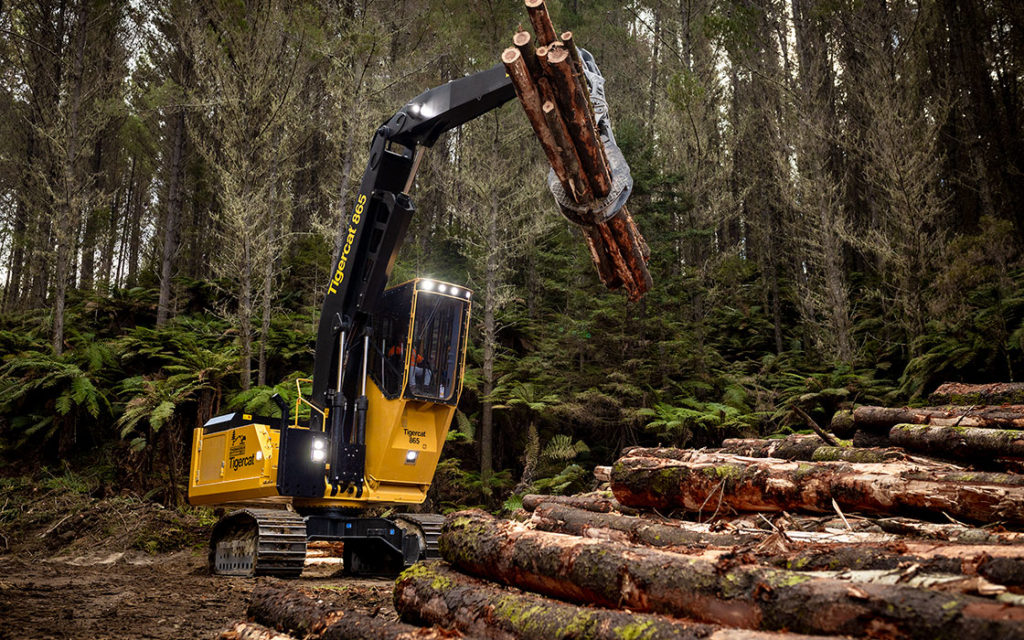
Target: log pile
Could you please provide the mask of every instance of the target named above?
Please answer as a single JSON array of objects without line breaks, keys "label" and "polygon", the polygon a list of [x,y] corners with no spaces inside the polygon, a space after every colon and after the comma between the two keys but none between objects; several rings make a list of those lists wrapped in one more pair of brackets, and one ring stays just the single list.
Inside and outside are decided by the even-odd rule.
[{"label": "log pile", "polygon": [[[913,409],[860,408],[846,415],[847,435],[869,434],[879,446],[859,449],[848,441],[803,435],[773,440],[726,440],[719,450],[627,449],[612,466],[595,468],[599,490],[575,496],[524,496],[522,522],[502,521],[479,511],[450,515],[440,542],[444,563],[418,565],[401,576],[396,586],[395,605],[406,622],[429,623],[487,637],[632,637],[639,624],[650,633],[635,637],[725,637],[1024,638],[1024,475],[972,467],[972,461],[1020,456],[1024,414],[1017,406]],[[954,429],[960,438],[951,444],[940,436]]]},{"label": "log pile", "polygon": [[[1024,468],[1024,404],[976,404],[921,407],[917,408],[899,407],[859,406],[852,410],[838,412],[832,419],[831,430],[840,437],[852,437],[854,446],[899,447],[911,454],[921,454],[993,470],[1021,472]],[[952,391],[963,392],[968,397],[980,399],[987,397],[1022,399],[1010,393],[1017,385],[947,385],[938,389],[948,388],[937,397],[952,397]],[[978,387],[983,391],[970,391]]]},{"label": "log pile", "polygon": [[631,300],[638,300],[653,284],[648,270],[649,250],[627,207],[623,205],[616,212],[610,204],[623,189],[621,169],[617,173],[606,147],[611,132],[602,130],[591,101],[591,93],[584,71],[584,63],[570,32],[556,33],[543,0],[525,0],[534,34],[520,28],[513,38],[513,45],[504,51],[501,58],[515,87],[518,98],[539,141],[565,198],[561,208],[566,217],[581,228],[602,282],[611,289],[623,288]]}]

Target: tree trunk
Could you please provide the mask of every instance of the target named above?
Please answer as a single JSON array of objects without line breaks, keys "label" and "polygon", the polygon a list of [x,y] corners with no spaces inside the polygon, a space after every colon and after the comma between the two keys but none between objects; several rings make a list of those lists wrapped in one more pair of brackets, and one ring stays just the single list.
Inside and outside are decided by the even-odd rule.
[{"label": "tree trunk", "polygon": [[239,288],[239,306],[238,310],[239,326],[239,336],[241,352],[240,371],[240,386],[242,390],[248,390],[251,385],[252,335],[252,262],[251,247],[247,245],[243,247],[244,256],[240,271],[238,284]]},{"label": "tree trunk", "polygon": [[503,523],[481,512],[462,512],[449,517],[439,542],[442,556],[460,570],[569,601],[584,601],[600,606],[686,617],[702,622],[746,628],[823,634],[878,635],[883,629],[891,637],[933,639],[944,638],[1024,638],[1024,609],[965,595],[942,593],[899,585],[857,584],[831,579],[814,579],[800,573],[759,566],[721,566],[713,562],[641,547],[528,530],[521,525]]},{"label": "tree trunk", "polygon": [[559,504],[594,512],[605,513],[613,512],[630,513],[636,513],[636,511],[623,506],[618,503],[611,491],[598,491],[590,493],[567,496],[528,494],[523,497],[523,508],[531,511],[543,504]]},{"label": "tree trunk", "polygon": [[440,630],[429,628],[419,628],[403,623],[386,621],[359,613],[337,610],[294,589],[270,584],[265,584],[258,587],[253,593],[248,612],[249,617],[259,623],[282,629],[299,637],[315,637],[321,640],[440,640],[451,637]]},{"label": "tree trunk", "polygon": [[942,518],[946,514],[963,521],[986,523],[1001,521],[1011,524],[1024,524],[1024,477],[1007,474],[974,474],[930,471],[907,463],[857,464],[830,462],[801,463],[737,458],[729,462],[728,456],[696,455],[693,461],[635,457],[621,458],[613,467],[611,484],[616,497],[623,505],[705,512],[713,512],[723,507],[744,511],[802,510],[821,513],[833,512],[833,500],[844,509],[874,513],[901,515],[912,513],[925,517]]},{"label": "tree trunk", "polygon": [[320,601],[311,598],[293,588],[271,584],[264,584],[257,587],[253,592],[247,615],[251,620],[303,636],[322,633],[324,629],[343,617],[344,613],[327,606]]},{"label": "tree trunk", "polygon": [[686,640],[746,640],[785,640],[790,634],[771,634],[753,631],[726,630],[706,624],[673,620],[661,616],[579,606],[528,593],[510,591],[493,584],[458,573],[442,563],[420,563],[405,571],[397,580],[394,594],[395,606],[403,620],[416,624],[430,624],[460,631],[472,637],[487,638],[514,638],[518,640],[617,640],[640,637],[651,640],[672,638]]},{"label": "tree trunk", "polygon": [[185,111],[179,108],[173,117],[172,150],[168,171],[169,175],[167,204],[162,243],[160,286],[156,326],[161,328],[167,321],[170,314],[169,306],[174,259],[178,249],[181,212],[182,208],[182,187],[184,168]]},{"label": "tree trunk", "polygon": [[895,444],[917,452],[964,460],[977,459],[988,460],[994,457],[1024,457],[1024,431],[961,427],[930,426],[915,424],[899,424],[890,429],[889,438]]},{"label": "tree trunk", "polygon": [[268,256],[264,266],[263,293],[261,303],[262,312],[258,361],[258,369],[257,384],[264,387],[267,383],[267,348],[270,332],[273,295],[274,267],[274,260],[272,256]]},{"label": "tree trunk", "polygon": [[853,410],[854,428],[879,431],[888,431],[897,424],[914,424],[947,427],[969,427],[999,429],[1017,429],[1024,430],[1024,405],[1011,405],[1007,406],[988,406],[976,408],[965,406],[909,408],[889,408],[873,406],[860,406]]},{"label": "tree trunk", "polygon": [[[709,531],[707,525],[677,521],[661,523],[634,517],[593,513],[558,505],[542,505],[534,511],[530,524],[538,530],[655,547],[673,547],[676,553],[693,553],[713,560],[724,554],[735,554],[737,546],[756,545],[744,552],[745,562],[755,562],[797,571],[876,570],[898,570],[913,567],[913,573],[979,575],[996,584],[1011,586],[1024,585],[1024,560],[1015,548],[995,545],[947,545],[899,540],[895,536],[865,532],[854,532],[835,534],[824,532],[752,532],[720,533]],[[719,549],[701,552],[708,546]]]},{"label": "tree trunk", "polygon": [[781,439],[725,439],[720,452],[759,458],[775,458],[789,460],[822,461],[838,461],[868,463],[878,463],[896,460],[907,460],[907,455],[899,449],[884,449],[823,446],[821,439],[817,436],[792,435]]},{"label": "tree trunk", "polygon": [[968,384],[948,382],[941,385],[929,396],[929,401],[938,404],[979,405],[1024,404],[1024,383],[1008,383]]},{"label": "tree trunk", "polygon": [[487,254],[485,270],[485,289],[483,331],[483,354],[482,371],[483,383],[482,390],[484,398],[481,411],[480,448],[480,476],[484,495],[489,497],[491,493],[489,482],[493,471],[493,403],[489,399],[494,390],[496,379],[494,370],[496,346],[496,308],[498,295],[499,261],[498,249],[500,242],[497,217],[500,213],[498,209],[497,194],[492,192],[490,202],[487,237],[491,251]]}]

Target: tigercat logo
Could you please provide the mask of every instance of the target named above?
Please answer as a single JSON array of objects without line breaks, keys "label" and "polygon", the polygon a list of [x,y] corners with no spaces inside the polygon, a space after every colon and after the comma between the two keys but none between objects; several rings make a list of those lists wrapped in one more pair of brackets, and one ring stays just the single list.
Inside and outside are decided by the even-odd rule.
[{"label": "tigercat logo", "polygon": [[240,468],[244,466],[253,466],[255,461],[255,453],[254,453],[244,457],[232,458],[230,462],[232,470],[236,471]]},{"label": "tigercat logo", "polygon": [[357,229],[360,222],[366,200],[366,194],[360,194],[352,218],[351,222],[348,227],[347,235],[336,270],[331,282],[329,289],[330,294],[336,293],[344,278],[348,255],[351,251]]}]

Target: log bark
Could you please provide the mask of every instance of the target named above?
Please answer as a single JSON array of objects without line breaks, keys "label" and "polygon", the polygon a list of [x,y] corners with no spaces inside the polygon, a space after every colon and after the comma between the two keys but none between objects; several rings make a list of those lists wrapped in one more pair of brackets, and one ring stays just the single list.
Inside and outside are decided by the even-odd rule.
[{"label": "log bark", "polygon": [[560,111],[564,118],[589,183],[596,198],[601,199],[608,195],[611,187],[610,173],[604,159],[603,146],[597,136],[589,119],[589,106],[583,88],[576,82],[568,52],[562,47],[553,48],[549,46],[543,56],[538,52],[542,67],[551,80],[552,88]]},{"label": "log bark", "polygon": [[809,637],[720,628],[713,625],[668,619],[662,616],[576,606],[533,594],[508,589],[459,573],[443,563],[419,563],[403,572],[396,582],[394,598],[395,606],[403,620],[415,624],[427,624],[450,628],[478,637],[499,640],[551,640],[556,638],[570,640],[620,640],[624,638],[704,640],[783,640]]},{"label": "log bark", "polygon": [[543,503],[537,506],[530,521],[531,525],[538,530],[612,541],[633,543],[655,547],[686,546],[731,546],[755,543],[763,539],[767,533],[746,534],[716,533],[708,531],[706,525],[686,526],[682,521],[677,524],[663,524],[636,517],[588,511],[558,504]]},{"label": "log bark", "polygon": [[[417,627],[402,623],[386,621],[362,614],[337,610],[295,589],[265,583],[254,590],[248,616],[258,623],[305,638],[313,636],[321,640],[440,640],[453,637],[450,633],[442,630]],[[280,640],[275,637],[252,636],[252,640]]]},{"label": "log bark", "polygon": [[292,588],[278,586],[274,584],[264,584],[256,587],[253,592],[247,613],[248,617],[258,623],[303,636],[322,633],[328,626],[341,619],[345,614]]},{"label": "log bark", "polygon": [[840,438],[850,438],[856,430],[856,426],[854,422],[852,410],[839,410],[834,413],[830,423],[830,431]]},{"label": "log bark", "polygon": [[400,622],[390,622],[362,614],[348,613],[344,617],[328,627],[316,640],[450,640],[461,637],[477,637],[467,635],[455,634],[448,630],[431,627],[419,627]]},{"label": "log bark", "polygon": [[[553,101],[547,100],[541,106],[542,116],[548,129],[552,135],[556,150],[567,173],[566,177],[571,189],[567,190],[577,203],[582,203],[593,199],[589,184],[582,176],[579,159],[563,118]],[[593,221],[582,221],[587,224]]]},{"label": "log bark", "polygon": [[944,545],[900,540],[893,536],[854,532],[836,534],[792,531],[776,532],[769,531],[722,533],[708,531],[707,527],[679,521],[660,523],[633,517],[588,512],[559,505],[539,505],[529,523],[537,530],[670,549],[678,553],[701,554],[704,549],[717,548],[717,553],[703,554],[704,558],[715,559],[723,555],[733,555],[745,562],[751,561],[796,571],[877,570],[891,571],[911,567],[913,574],[955,574],[965,576],[980,576],[995,584],[1011,586],[1024,586],[1024,557],[1016,549],[1004,546]]},{"label": "log bark", "polygon": [[502,60],[515,88],[521,104],[539,140],[551,167],[567,192],[574,193],[574,188],[569,180],[569,175],[560,155],[556,141],[545,120],[539,94],[520,51],[511,46],[502,53]]},{"label": "log bark", "polygon": [[529,15],[530,20],[539,43],[544,46],[547,46],[558,40],[549,14],[546,6],[544,0],[525,0],[525,4]]},{"label": "log bark", "polygon": [[524,495],[522,502],[525,510],[532,511],[542,504],[558,504],[570,506],[579,509],[596,512],[605,513],[616,511],[621,513],[636,514],[637,510],[620,505],[610,490],[605,490],[588,493],[564,496],[533,494]]},{"label": "log bark", "polygon": [[518,31],[513,37],[513,43],[520,52],[527,67],[530,75],[535,82],[543,76],[543,72],[537,59],[536,52],[531,35],[526,31]]},{"label": "log bark", "polygon": [[234,623],[224,630],[217,636],[217,640],[296,640],[293,636],[287,635],[259,624],[242,621]]},{"label": "log bark", "polygon": [[981,484],[968,474],[925,472],[908,463],[860,464],[820,462],[802,463],[750,458],[719,462],[713,455],[692,462],[644,457],[621,458],[613,467],[611,487],[617,500],[627,506],[711,512],[724,507],[742,511],[802,510],[821,513],[834,511],[833,501],[846,510],[897,515],[915,514],[935,519],[947,514],[961,521],[988,523],[998,521],[1024,525],[1024,487],[1019,484],[1020,477],[1007,474],[986,474]]},{"label": "log bark", "polygon": [[443,557],[460,570],[566,600],[611,607],[688,617],[701,622],[745,628],[822,634],[875,635],[908,638],[1024,638],[1024,608],[996,603],[982,598],[886,584],[852,584],[838,580],[814,579],[800,573],[759,566],[720,566],[713,562],[647,548],[528,530],[522,524],[502,523],[482,512],[462,512],[449,517],[439,542]]},{"label": "log bark", "polygon": [[966,427],[950,427],[913,424],[898,424],[889,431],[889,439],[895,444],[910,450],[922,453],[968,460],[973,458],[990,459],[994,457],[1024,457],[1024,431]]},{"label": "log bark", "polygon": [[961,524],[944,524],[925,522],[903,517],[893,517],[891,518],[880,518],[873,521],[883,531],[897,535],[910,536],[917,538],[950,542],[960,545],[1024,545],[1024,532],[1006,531],[1001,528],[992,529],[971,527]]},{"label": "log bark", "polygon": [[787,460],[859,462],[866,463],[878,463],[896,460],[907,460],[907,455],[902,450],[890,448],[858,448],[842,446],[823,446],[819,436],[795,435],[777,439],[725,439],[720,452],[759,458],[775,458]]},{"label": "log bark", "polygon": [[860,406],[853,410],[853,420],[857,429],[886,432],[897,424],[914,424],[951,427],[965,427],[1016,430],[1024,430],[1024,404],[998,407],[978,407],[962,406],[905,408],[891,408],[872,406]]},{"label": "log bark", "polygon": [[938,404],[982,405],[1017,404],[1024,404],[1024,383],[999,383],[979,384],[943,383],[929,397],[929,401]]}]

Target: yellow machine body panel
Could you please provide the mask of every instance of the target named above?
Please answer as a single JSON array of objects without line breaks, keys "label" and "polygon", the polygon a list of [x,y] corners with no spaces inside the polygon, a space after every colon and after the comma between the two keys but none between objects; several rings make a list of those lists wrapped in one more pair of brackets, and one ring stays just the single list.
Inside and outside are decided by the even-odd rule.
[{"label": "yellow machine body panel", "polygon": [[263,424],[251,423],[242,426],[209,433],[203,428],[198,428],[193,431],[189,492],[189,501],[193,504],[209,504],[254,501],[269,497],[277,496],[276,481],[277,456],[279,431]]},{"label": "yellow machine body panel", "polygon": [[[311,506],[365,507],[370,504],[422,504],[431,484],[455,410],[454,406],[444,405],[401,398],[387,400],[373,382],[368,380],[367,387],[369,423],[367,427],[366,481],[362,497],[356,498],[351,494],[332,496],[326,489],[322,500],[303,498],[298,501]],[[240,427],[209,433],[203,428],[194,429],[193,435],[189,495],[191,504],[208,504],[258,502],[278,496],[277,485],[279,430],[268,425],[251,423]]]}]

